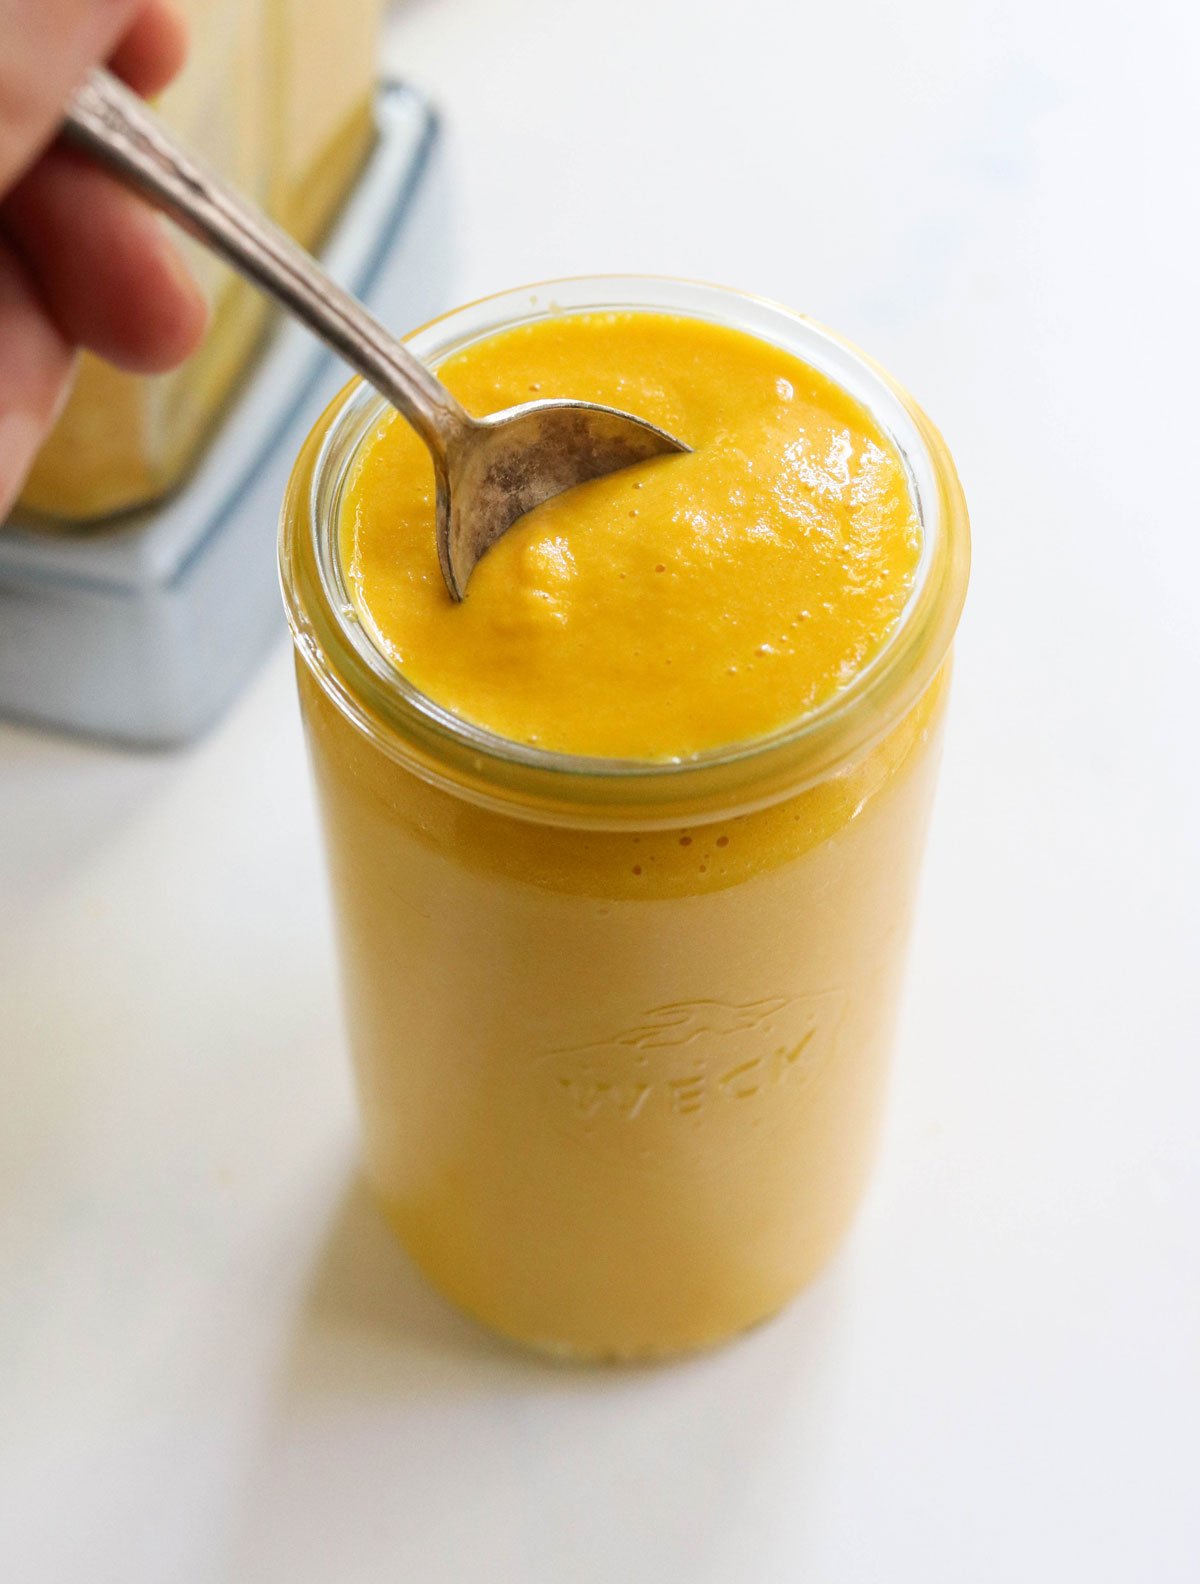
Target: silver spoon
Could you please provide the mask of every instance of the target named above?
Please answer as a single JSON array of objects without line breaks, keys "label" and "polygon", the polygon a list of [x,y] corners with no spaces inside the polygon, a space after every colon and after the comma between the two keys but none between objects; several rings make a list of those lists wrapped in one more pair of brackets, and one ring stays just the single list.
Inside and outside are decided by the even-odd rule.
[{"label": "silver spoon", "polygon": [[106,72],[96,71],[74,93],[65,112],[64,131],[75,142],[175,219],[312,330],[404,415],[426,444],[434,460],[437,488],[436,528],[439,562],[451,598],[461,600],[478,559],[516,520],[539,503],[575,485],[651,458],[690,449],[668,433],[628,413],[591,403],[561,399],[526,403],[483,418],[472,418],[446,388],[359,303],[333,281],[302,248],[245,197],[189,152],[143,101]]}]

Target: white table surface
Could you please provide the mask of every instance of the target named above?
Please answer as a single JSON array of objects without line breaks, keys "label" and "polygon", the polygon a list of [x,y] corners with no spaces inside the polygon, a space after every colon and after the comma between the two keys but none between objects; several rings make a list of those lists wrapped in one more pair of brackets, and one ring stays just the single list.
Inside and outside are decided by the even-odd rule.
[{"label": "white table surface", "polygon": [[851,1246],[779,1321],[710,1357],[658,1370],[588,1372],[547,1367],[484,1337],[426,1292],[382,1229],[360,1185],[318,847],[285,648],[281,643],[228,720],[191,752],[144,759],[7,727],[0,734],[0,1553],[11,1580],[145,1584],[476,1584],[793,1584],[1193,1582],[1200,1574],[1200,1050],[1198,920],[1195,154],[1196,33],[1182,6],[973,0],[917,5],[688,0],[423,0],[397,10],[390,55],[445,107],[458,202],[459,298],[550,274],[629,268],[725,280],[797,304],[866,345],[915,391],[947,433],[974,509],[976,557],[883,1158]]}]

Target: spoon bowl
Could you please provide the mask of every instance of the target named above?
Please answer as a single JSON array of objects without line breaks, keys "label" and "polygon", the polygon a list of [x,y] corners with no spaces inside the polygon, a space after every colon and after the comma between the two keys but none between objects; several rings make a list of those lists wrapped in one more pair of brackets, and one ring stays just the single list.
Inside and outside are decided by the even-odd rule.
[{"label": "spoon bowl", "polygon": [[664,430],[619,410],[588,402],[551,399],[522,404],[479,419],[472,419],[446,449],[444,465],[437,465],[437,541],[442,573],[452,598],[462,599],[473,569],[487,549],[523,515],[546,500],[577,485],[656,457],[687,451],[688,447]]}]

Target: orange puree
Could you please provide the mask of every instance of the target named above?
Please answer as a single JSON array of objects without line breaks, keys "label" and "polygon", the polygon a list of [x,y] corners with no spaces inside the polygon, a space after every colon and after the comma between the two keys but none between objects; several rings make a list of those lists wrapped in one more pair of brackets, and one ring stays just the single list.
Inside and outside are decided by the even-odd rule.
[{"label": "orange puree", "polygon": [[482,560],[459,607],[446,596],[434,549],[432,467],[419,439],[395,414],[382,421],[357,462],[344,507],[343,555],[355,599],[381,647],[416,686],[458,714],[512,739],[568,753],[656,760],[757,738],[807,713],[861,670],[891,631],[911,589],[921,536],[905,471],[894,448],[864,407],[828,379],[779,347],[714,323],[659,313],[624,311],[547,318],[482,340],[440,365],[439,374],[472,412],[482,414],[537,397],[571,396],[625,408],[681,437],[694,451],[606,477],[547,502],[515,526]]},{"label": "orange puree", "polygon": [[[752,320],[847,374],[887,418],[906,459],[859,402],[785,349],[712,321],[659,310],[703,297],[718,316],[737,300],[714,289],[639,283],[651,306],[597,310],[612,283],[564,282],[553,288],[584,307],[472,339],[461,323],[505,311],[480,304],[422,332],[425,345],[453,350],[439,370],[471,411],[484,413],[536,396],[572,395],[624,407],[682,436],[695,450],[593,483],[543,505],[486,554],[457,607],[443,589],[434,547],[431,465],[403,422],[374,418],[361,393],[327,415],[300,456],[284,515],[283,572],[298,649],[301,697],[327,843],[368,1168],[382,1204],[412,1256],[444,1294],[500,1332],[579,1355],[641,1356],[710,1344],[774,1312],[829,1258],[854,1214],[872,1152],[943,712],[947,653],[965,580],[966,528],[957,481],[933,430],[906,398],[822,332],[762,304]],[[427,698],[501,737],[448,726]],[[529,315],[530,295],[513,293],[507,322]]]}]

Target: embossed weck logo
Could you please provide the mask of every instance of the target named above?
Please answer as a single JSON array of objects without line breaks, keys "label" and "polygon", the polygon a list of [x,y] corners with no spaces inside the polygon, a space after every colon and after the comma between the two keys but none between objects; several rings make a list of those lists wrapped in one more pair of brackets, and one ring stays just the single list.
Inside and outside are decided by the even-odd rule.
[{"label": "embossed weck logo", "polygon": [[844,1001],[840,990],[790,997],[771,997],[742,1004],[706,999],[672,1003],[652,1009],[634,1023],[595,1040],[553,1051],[549,1058],[554,1083],[567,1095],[573,1113],[585,1118],[613,1117],[633,1120],[652,1107],[666,1108],[681,1116],[696,1116],[711,1104],[750,1099],[777,1085],[808,1083],[832,1053]]}]

